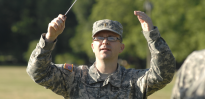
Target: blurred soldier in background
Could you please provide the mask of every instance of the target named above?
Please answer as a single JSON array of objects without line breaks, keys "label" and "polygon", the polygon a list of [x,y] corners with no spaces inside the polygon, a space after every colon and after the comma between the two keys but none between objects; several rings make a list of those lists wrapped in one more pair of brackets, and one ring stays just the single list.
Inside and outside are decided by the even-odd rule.
[{"label": "blurred soldier in background", "polygon": [[65,27],[65,22],[66,18],[62,15],[60,15],[56,18],[49,24],[47,33],[42,34],[39,42],[34,50],[31,55],[27,68],[27,72],[35,82],[51,90],[57,94],[62,95],[66,99],[100,99],[98,98],[107,99],[146,99],[147,96],[164,87],[168,83],[172,80],[175,70],[175,59],[170,50],[168,46],[162,37],[161,37],[157,27],[153,26],[152,21],[146,14],[140,11],[135,11],[134,13],[140,21],[143,31],[143,35],[144,35],[148,43],[150,51],[152,56],[150,69],[142,69],[138,70],[132,69],[126,69],[122,66],[117,63],[118,59],[118,55],[124,50],[124,45],[122,42],[122,37],[123,29],[122,25],[118,22],[107,19],[96,21],[93,25],[93,29],[92,34],[93,42],[91,43],[91,47],[95,55],[96,59],[92,66],[89,67],[85,65],[77,66],[73,66],[73,64],[55,64],[51,62],[51,53],[55,46],[57,40],[58,35],[62,33]]},{"label": "blurred soldier in background", "polygon": [[178,74],[176,80],[175,85],[173,89],[172,95],[172,99],[205,99],[205,50],[200,50],[202,51],[196,51],[189,55],[187,59],[185,61],[182,66],[178,71]]}]

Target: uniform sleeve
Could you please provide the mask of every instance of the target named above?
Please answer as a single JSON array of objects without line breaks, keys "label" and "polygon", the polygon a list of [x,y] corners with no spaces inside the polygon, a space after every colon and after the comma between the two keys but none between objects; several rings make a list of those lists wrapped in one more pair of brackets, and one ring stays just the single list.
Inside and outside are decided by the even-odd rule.
[{"label": "uniform sleeve", "polygon": [[157,27],[155,27],[154,30],[147,32],[143,32],[144,35],[148,43],[149,49],[151,53],[150,69],[137,73],[143,76],[141,76],[141,77],[137,82],[144,94],[146,94],[146,96],[150,95],[156,91],[162,88],[167,84],[170,83],[174,75],[176,66],[175,59],[171,51],[166,43],[162,37],[161,37]]},{"label": "uniform sleeve", "polygon": [[[52,42],[52,43],[45,42],[44,37],[45,34],[42,34],[42,35],[39,42],[36,47],[33,51],[30,57],[27,68],[27,72],[30,77],[37,83],[49,89],[50,89],[57,94],[67,97],[68,96],[68,92],[71,85],[69,85],[71,81],[72,83],[74,79],[74,72],[71,72],[63,68],[64,64],[54,64],[50,61],[52,60],[51,53],[55,46],[56,42]],[[69,81],[65,80],[69,78]]]}]

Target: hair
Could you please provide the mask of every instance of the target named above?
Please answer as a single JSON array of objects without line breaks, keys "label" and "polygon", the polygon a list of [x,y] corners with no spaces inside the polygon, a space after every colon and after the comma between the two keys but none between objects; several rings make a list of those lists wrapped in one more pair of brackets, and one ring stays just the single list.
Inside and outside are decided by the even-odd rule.
[{"label": "hair", "polygon": [[121,36],[120,37],[120,42],[121,44],[123,40]]}]

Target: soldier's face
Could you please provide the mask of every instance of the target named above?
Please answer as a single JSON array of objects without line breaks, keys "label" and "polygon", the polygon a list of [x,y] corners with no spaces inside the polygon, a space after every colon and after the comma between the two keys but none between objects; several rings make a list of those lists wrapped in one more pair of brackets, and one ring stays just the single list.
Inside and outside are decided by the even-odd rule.
[{"label": "soldier's face", "polygon": [[[93,51],[95,54],[96,58],[105,60],[106,59],[117,59],[120,52],[121,53],[124,49],[124,44],[122,43],[118,40],[114,41],[110,41],[106,38],[106,39],[98,41],[93,41],[92,45],[91,46],[93,50]],[[121,37],[117,34],[110,31],[102,31],[98,32],[98,33],[94,35],[94,37],[119,37],[117,38]]]}]

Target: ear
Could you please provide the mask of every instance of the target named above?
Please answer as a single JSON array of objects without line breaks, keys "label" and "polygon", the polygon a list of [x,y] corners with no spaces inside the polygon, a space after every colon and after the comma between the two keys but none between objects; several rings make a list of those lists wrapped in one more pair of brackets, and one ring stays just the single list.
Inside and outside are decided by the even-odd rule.
[{"label": "ear", "polygon": [[91,43],[91,47],[94,53],[94,48],[93,43]]},{"label": "ear", "polygon": [[118,53],[120,53],[124,50],[125,46],[122,42],[120,49],[120,52]]}]

